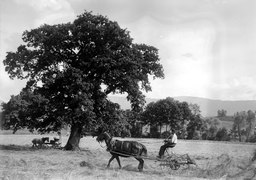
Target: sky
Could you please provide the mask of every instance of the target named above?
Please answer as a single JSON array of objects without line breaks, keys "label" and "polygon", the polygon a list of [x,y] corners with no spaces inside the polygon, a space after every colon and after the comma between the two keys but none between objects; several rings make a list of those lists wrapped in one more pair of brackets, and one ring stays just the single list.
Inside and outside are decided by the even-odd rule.
[{"label": "sky", "polygon": [[181,96],[192,96],[224,100],[256,100],[256,0],[250,0],[140,0],[23,0],[0,0],[0,100],[8,101],[11,95],[17,95],[25,85],[26,81],[16,80],[18,79],[11,80],[5,70],[2,62],[5,58],[7,52],[11,51],[15,52],[18,46],[23,43],[21,38],[22,34],[25,30],[30,30],[44,24],[57,24],[73,22],[75,18],[86,10],[96,14],[107,16],[110,20],[117,21],[121,28],[126,28],[129,32],[135,43],[143,43],[156,47],[159,51],[160,63],[164,66],[165,79],[159,79],[151,80],[152,92],[144,94],[150,98],[161,98]]}]

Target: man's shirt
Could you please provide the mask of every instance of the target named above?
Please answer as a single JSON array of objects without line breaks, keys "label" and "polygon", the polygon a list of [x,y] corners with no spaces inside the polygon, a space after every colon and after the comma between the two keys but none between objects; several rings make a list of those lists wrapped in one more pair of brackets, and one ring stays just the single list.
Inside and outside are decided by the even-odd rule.
[{"label": "man's shirt", "polygon": [[169,142],[177,144],[177,136],[174,132],[174,134],[168,137]]},{"label": "man's shirt", "polygon": [[177,135],[174,133],[172,137],[171,142],[177,144]]}]

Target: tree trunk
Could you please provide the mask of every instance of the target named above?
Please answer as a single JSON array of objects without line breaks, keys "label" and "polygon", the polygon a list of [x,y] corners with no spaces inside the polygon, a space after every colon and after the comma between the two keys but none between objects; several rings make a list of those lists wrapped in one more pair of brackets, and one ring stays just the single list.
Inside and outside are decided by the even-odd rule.
[{"label": "tree trunk", "polygon": [[68,140],[67,143],[64,148],[66,150],[80,150],[79,145],[79,144],[81,137],[82,129],[80,125],[78,124],[76,124],[71,127],[71,132]]}]

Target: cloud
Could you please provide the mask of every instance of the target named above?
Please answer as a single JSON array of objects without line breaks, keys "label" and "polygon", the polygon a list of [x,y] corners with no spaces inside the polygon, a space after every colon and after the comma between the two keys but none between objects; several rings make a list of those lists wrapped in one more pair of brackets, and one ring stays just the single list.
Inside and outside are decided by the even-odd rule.
[{"label": "cloud", "polygon": [[[217,98],[215,97],[225,100],[230,100],[228,99],[237,100],[245,100],[256,99],[256,77],[255,75],[253,76],[248,76],[234,77],[227,80],[223,80],[223,82],[219,83],[216,84],[212,83],[211,88],[211,96]],[[238,95],[239,93],[239,97]]]},{"label": "cloud", "polygon": [[74,10],[72,8],[69,2],[65,0],[36,0],[38,1],[30,0],[14,0],[19,4],[24,4],[35,10],[38,16],[38,17],[35,21],[35,26],[39,26],[46,23],[46,24],[50,24],[63,23],[68,22],[74,20],[75,16]]},{"label": "cloud", "polygon": [[[2,3],[1,14],[1,30],[0,35],[1,39],[0,46],[1,44],[0,55],[1,60],[5,59],[6,53],[8,51],[15,51],[18,46],[23,43],[21,39],[23,31],[32,29],[37,27],[43,24],[57,24],[72,21],[76,18],[73,10],[68,1],[62,0],[36,0],[38,1],[30,0],[12,0],[0,2]],[[16,80],[11,80],[7,74],[4,70],[3,64],[1,61],[0,68],[0,85],[1,83],[0,92],[0,99],[7,101],[10,95],[14,95],[18,94],[21,89],[25,86],[26,81]]]}]

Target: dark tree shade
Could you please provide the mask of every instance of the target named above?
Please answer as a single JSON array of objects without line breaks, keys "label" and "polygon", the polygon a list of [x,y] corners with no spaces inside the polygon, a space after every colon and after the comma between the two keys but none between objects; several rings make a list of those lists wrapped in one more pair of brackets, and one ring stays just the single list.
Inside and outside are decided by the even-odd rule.
[{"label": "dark tree shade", "polygon": [[151,91],[149,76],[156,78],[164,78],[163,68],[159,61],[158,50],[154,47],[143,44],[135,44],[126,29],[120,28],[118,24],[101,15],[94,15],[90,12],[84,12],[72,23],[53,25],[43,25],[38,28],[23,32],[23,40],[25,44],[18,47],[16,52],[8,52],[4,61],[5,69],[11,78],[28,79],[25,91],[29,91],[40,96],[47,101],[47,107],[45,111],[37,116],[33,115],[34,121],[44,121],[48,129],[54,121],[60,121],[71,126],[71,134],[67,145],[67,149],[76,149],[78,146],[82,129],[104,123],[104,111],[109,111],[107,96],[110,93],[128,93],[127,98],[131,103],[134,110],[140,111],[145,103],[144,96],[142,90]]}]

